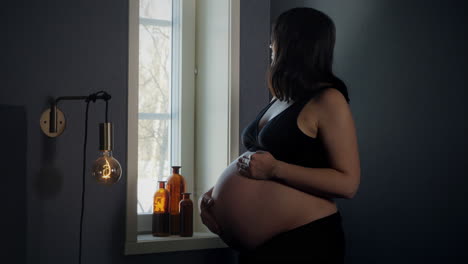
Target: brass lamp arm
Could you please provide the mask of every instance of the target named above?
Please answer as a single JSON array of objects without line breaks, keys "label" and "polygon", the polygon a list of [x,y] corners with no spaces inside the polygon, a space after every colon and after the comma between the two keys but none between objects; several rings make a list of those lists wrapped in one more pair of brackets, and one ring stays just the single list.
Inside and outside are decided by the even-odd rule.
[{"label": "brass lamp arm", "polygon": [[[82,100],[86,102],[96,102],[96,100],[105,100],[106,104],[105,122],[108,123],[108,102],[111,98],[110,94],[104,91],[100,91],[86,96],[63,96],[59,97],[52,101],[50,105],[50,109],[46,109],[41,116],[40,124],[43,131],[47,136],[51,137],[55,137],[61,134],[65,128],[65,119],[64,114],[56,107],[60,101],[71,100]],[[61,120],[58,122],[56,121]]]}]

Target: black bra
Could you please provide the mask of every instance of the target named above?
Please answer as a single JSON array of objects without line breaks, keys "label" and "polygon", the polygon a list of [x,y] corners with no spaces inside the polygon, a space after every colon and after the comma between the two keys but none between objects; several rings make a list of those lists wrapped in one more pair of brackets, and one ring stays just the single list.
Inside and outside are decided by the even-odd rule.
[{"label": "black bra", "polygon": [[242,143],[249,151],[253,151],[262,150],[270,152],[276,159],[286,162],[306,167],[327,167],[329,166],[325,151],[319,136],[313,138],[303,133],[299,128],[297,124],[297,119],[299,114],[310,98],[297,101],[271,119],[264,125],[260,131],[258,129],[259,122],[265,113],[277,99],[276,98],[263,108],[257,116],[243,131],[241,135]]}]

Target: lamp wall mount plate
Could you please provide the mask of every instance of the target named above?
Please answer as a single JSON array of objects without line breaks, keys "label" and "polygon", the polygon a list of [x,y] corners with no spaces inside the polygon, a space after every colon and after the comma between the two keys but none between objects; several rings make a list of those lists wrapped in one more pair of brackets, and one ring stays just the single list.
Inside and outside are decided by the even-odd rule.
[{"label": "lamp wall mount plate", "polygon": [[47,108],[42,114],[40,120],[40,126],[42,131],[48,136],[53,138],[58,136],[62,134],[65,129],[66,125],[66,122],[65,117],[63,113],[60,109],[57,108],[57,113],[56,132],[51,134],[50,129],[50,116],[51,108]]}]

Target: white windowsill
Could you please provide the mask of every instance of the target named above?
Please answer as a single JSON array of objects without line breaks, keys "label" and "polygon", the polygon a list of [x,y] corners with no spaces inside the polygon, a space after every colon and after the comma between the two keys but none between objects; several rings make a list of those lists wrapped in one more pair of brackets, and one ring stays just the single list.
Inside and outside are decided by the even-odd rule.
[{"label": "white windowsill", "polygon": [[147,254],[154,253],[168,252],[192,250],[219,248],[224,248],[228,247],[215,233],[195,232],[193,237],[182,237],[178,236],[160,237],[154,237],[150,234],[142,234],[137,236],[137,243],[127,243],[125,247],[125,255]]}]

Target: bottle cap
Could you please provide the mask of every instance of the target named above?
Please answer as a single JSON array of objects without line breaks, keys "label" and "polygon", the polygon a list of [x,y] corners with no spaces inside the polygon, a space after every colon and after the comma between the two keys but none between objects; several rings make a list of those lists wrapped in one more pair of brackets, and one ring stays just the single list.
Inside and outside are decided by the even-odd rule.
[{"label": "bottle cap", "polygon": [[173,173],[177,173],[178,175],[179,172],[179,168],[180,170],[181,166],[172,166]]},{"label": "bottle cap", "polygon": [[159,188],[165,188],[166,182],[166,181],[159,180],[158,182],[159,184]]}]

